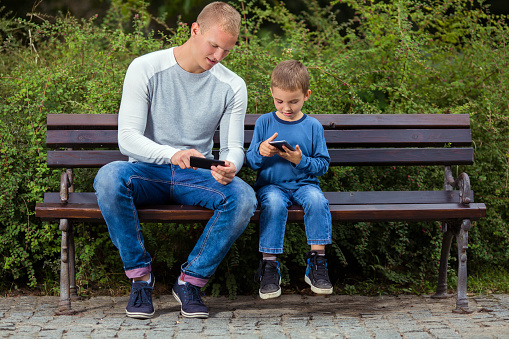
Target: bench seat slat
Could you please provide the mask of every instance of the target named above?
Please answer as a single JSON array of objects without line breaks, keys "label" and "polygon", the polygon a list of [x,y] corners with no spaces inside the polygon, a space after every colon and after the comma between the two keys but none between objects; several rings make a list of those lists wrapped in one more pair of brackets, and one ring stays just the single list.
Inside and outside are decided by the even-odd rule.
[{"label": "bench seat slat", "polygon": [[[482,203],[472,203],[468,206],[464,206],[457,203],[450,203],[446,204],[419,204],[343,205],[330,205],[331,214],[334,221],[366,221],[375,220],[398,221],[402,220],[409,221],[443,221],[457,219],[466,219],[477,220],[486,215],[486,206]],[[139,207],[138,212],[140,221],[184,222],[189,221],[206,222],[213,216],[213,211],[201,207],[182,205],[159,205],[161,206]],[[58,203],[37,203],[36,208],[36,215],[44,220],[62,219],[73,219],[99,222],[103,221],[101,212],[97,204],[72,204],[62,205]],[[288,221],[302,221],[304,213],[301,207],[293,205],[289,210]],[[254,223],[259,220],[259,209],[251,219]]]},{"label": "bench seat slat", "polygon": [[[470,118],[468,114],[309,114],[320,121],[325,128],[342,129],[367,128],[435,128],[470,128]],[[104,129],[116,129],[118,125],[118,114],[47,114],[47,129],[66,129],[74,127],[81,128],[84,126]],[[254,125],[260,114],[246,114],[245,121],[246,129],[253,129]]]},{"label": "bench seat slat", "polygon": [[[389,204],[426,204],[431,202],[440,204],[445,203],[458,203],[460,200],[458,189],[451,191],[375,191],[353,192],[322,192],[331,205],[369,205],[374,204],[378,205]],[[471,202],[474,202],[473,192],[471,190]]]},{"label": "bench seat slat", "polygon": [[[456,203],[460,201],[459,195],[459,191],[455,190],[451,191],[378,191],[356,192],[323,192],[330,204],[335,205],[366,205],[375,204],[379,205],[386,204],[424,204],[432,202],[440,204],[451,203]],[[73,204],[97,204],[97,199],[95,193],[91,192],[77,192],[73,193],[69,193],[68,203]],[[44,203],[60,203],[60,196],[59,192],[48,192],[44,194]],[[471,200],[473,203],[474,199],[472,192]]]},{"label": "bench seat slat", "polygon": [[486,206],[482,203],[472,203],[467,206],[459,204],[426,204],[368,205],[330,205],[332,219],[336,221],[378,221],[382,220],[389,221],[442,221],[464,219],[477,220],[486,216]]},{"label": "bench seat slat", "polygon": [[[416,146],[421,147],[442,146],[445,144],[450,144],[450,146],[470,146],[472,141],[470,130],[462,129],[455,129],[439,130],[435,129],[409,130],[396,130],[392,129],[374,130],[346,130],[339,133],[330,129],[325,131],[325,138],[329,147],[346,147],[359,146],[368,147],[372,146],[383,147],[395,147]],[[62,147],[71,148],[111,147],[118,148],[117,130],[47,130],[46,146],[54,148]],[[244,138],[245,146],[248,147],[253,137],[253,130],[246,130]],[[219,147],[219,131],[214,134],[214,142],[216,147]]]}]

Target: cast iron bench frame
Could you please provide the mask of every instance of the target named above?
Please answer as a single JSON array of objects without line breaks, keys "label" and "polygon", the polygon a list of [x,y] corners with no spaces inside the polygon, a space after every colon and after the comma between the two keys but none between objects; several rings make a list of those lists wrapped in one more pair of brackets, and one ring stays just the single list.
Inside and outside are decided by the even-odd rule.
[{"label": "cast iron bench frame", "polygon": [[[406,221],[443,221],[443,237],[436,298],[451,297],[447,292],[447,267],[453,236],[457,238],[459,264],[456,306],[454,312],[469,313],[467,293],[467,257],[468,233],[472,222],[486,216],[486,206],[482,203],[474,203],[468,175],[462,172],[455,180],[451,167],[455,165],[469,165],[474,163],[469,114],[317,114],[312,116],[318,119],[325,128],[325,135],[331,159],[331,166],[444,166],[443,190],[431,191],[377,191],[355,192],[323,192],[329,201],[333,221],[349,222]],[[75,192],[73,168],[98,168],[114,160],[128,160],[118,151],[117,136],[117,114],[48,114],[47,119],[47,148],[47,166],[51,168],[62,168],[60,192],[49,192],[44,194],[44,203],[36,203],[36,216],[48,221],[58,220],[62,232],[61,247],[60,297],[58,314],[72,314],[71,301],[78,298],[75,277],[75,259],[73,221],[104,222],[94,192]],[[142,206],[138,211],[141,222],[206,222],[212,215],[212,211],[199,207],[183,205]],[[257,114],[247,114],[245,121],[245,148],[249,147]],[[288,222],[303,222],[303,212],[300,206],[292,206],[289,210]],[[251,221],[257,222],[260,214],[258,209]],[[214,142],[218,145],[220,136],[216,133]]]}]

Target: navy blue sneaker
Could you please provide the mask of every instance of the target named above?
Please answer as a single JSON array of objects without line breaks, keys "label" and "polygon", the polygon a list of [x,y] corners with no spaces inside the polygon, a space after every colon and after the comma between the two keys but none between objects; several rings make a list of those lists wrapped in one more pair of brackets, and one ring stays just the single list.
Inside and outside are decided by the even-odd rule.
[{"label": "navy blue sneaker", "polygon": [[281,277],[279,265],[278,261],[261,260],[257,271],[255,275],[254,282],[260,282],[259,296],[263,299],[267,299],[279,297],[281,294],[281,289],[280,285],[281,281]]},{"label": "navy blue sneaker", "polygon": [[183,285],[179,285],[178,278],[172,289],[172,293],[176,300],[180,303],[181,307],[181,312],[182,316],[190,318],[208,318],[209,315],[207,307],[204,304],[201,298],[202,293],[199,287],[193,285],[187,282],[186,281]]},{"label": "navy blue sneaker", "polygon": [[327,262],[325,256],[319,256],[316,251],[311,251],[307,253],[307,267],[305,275],[305,282],[310,285],[312,291],[318,294],[332,294],[333,288],[328,275]]},{"label": "navy blue sneaker", "polygon": [[128,304],[126,308],[126,313],[128,317],[137,318],[151,318],[155,312],[152,301],[152,296],[153,288],[155,281],[155,277],[151,272],[151,282],[150,286],[147,281],[137,281],[133,282],[130,296]]}]

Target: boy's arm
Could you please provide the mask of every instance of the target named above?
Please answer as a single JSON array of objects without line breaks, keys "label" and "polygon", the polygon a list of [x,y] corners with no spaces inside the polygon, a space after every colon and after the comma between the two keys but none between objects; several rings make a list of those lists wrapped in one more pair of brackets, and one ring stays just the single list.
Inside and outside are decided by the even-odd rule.
[{"label": "boy's arm", "polygon": [[295,168],[304,171],[304,172],[314,176],[320,176],[326,173],[330,162],[330,158],[327,152],[327,155],[321,154],[315,155],[314,157],[310,157],[303,155],[300,162]]},{"label": "boy's arm", "polygon": [[297,166],[296,164],[296,168],[314,176],[321,176],[327,172],[330,161],[330,157],[328,152],[326,143],[324,135],[324,131],[322,126],[318,126],[313,129],[313,135],[315,136],[313,140],[313,147],[314,151],[312,156],[307,156],[303,154],[301,160]]},{"label": "boy's arm", "polygon": [[262,157],[258,150],[261,143],[260,141],[255,142],[254,140],[253,140],[250,145],[249,149],[246,153],[246,161],[249,167],[254,170],[257,170],[261,168],[263,164],[263,155]]}]

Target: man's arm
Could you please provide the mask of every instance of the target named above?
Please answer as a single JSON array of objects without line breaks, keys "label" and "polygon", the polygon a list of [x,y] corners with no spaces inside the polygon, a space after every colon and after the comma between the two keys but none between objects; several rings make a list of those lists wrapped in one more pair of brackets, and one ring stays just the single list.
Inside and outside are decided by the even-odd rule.
[{"label": "man's arm", "polygon": [[226,160],[232,163],[235,168],[235,174],[239,172],[244,162],[244,123],[247,106],[247,91],[245,83],[240,78],[233,84],[234,96],[228,105],[227,109],[220,122],[220,160]]},{"label": "man's arm", "polygon": [[152,72],[150,64],[144,60],[138,58],[132,62],[127,71],[124,81],[121,104],[120,103],[118,126],[118,138],[119,148],[122,154],[126,155],[139,161],[160,164],[170,164],[171,158],[178,150],[168,145],[162,145],[155,142],[144,136],[150,103],[148,84]]}]

